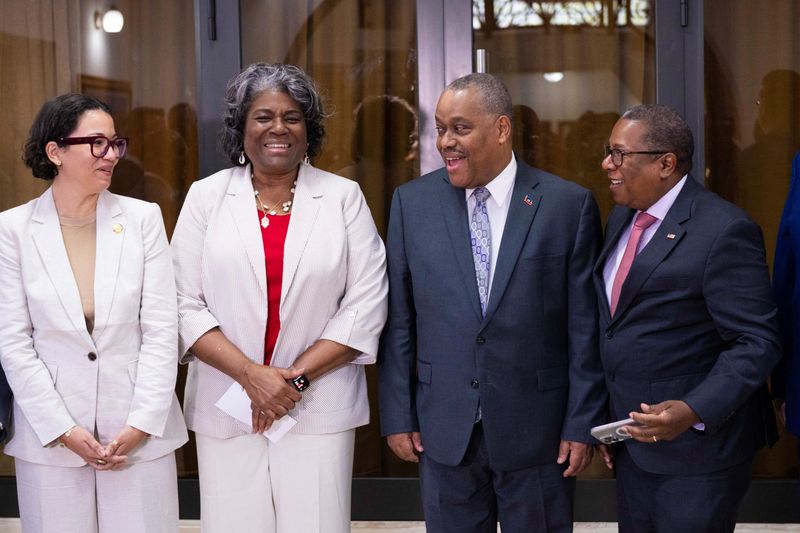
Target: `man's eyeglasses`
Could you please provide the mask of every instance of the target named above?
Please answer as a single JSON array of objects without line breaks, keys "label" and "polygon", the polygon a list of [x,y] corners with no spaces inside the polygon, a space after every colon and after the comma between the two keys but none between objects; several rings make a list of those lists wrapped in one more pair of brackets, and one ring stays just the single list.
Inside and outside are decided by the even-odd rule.
[{"label": "man's eyeglasses", "polygon": [[70,145],[89,144],[91,148],[91,152],[94,157],[99,158],[105,157],[110,147],[112,146],[118,158],[122,158],[125,155],[129,139],[126,137],[118,137],[111,139],[101,135],[84,137],[71,137],[58,139],[59,144],[66,145]]},{"label": "man's eyeglasses", "polygon": [[616,148],[612,149],[607,144],[604,148],[604,159],[610,156],[612,164],[617,167],[622,165],[625,156],[640,154],[653,155],[662,155],[670,152],[668,150],[650,151],[624,151]]}]

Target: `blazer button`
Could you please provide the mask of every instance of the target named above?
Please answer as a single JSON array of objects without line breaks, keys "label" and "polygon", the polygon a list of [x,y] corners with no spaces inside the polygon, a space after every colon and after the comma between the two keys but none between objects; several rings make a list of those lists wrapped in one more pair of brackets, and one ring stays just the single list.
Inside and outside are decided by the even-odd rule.
[{"label": "blazer button", "polygon": [[88,352],[87,356],[90,361],[94,361],[98,358],[97,357],[96,353],[92,352]]},{"label": "blazer button", "polygon": [[476,343],[479,345],[484,345],[486,341],[484,337],[479,336],[478,338],[477,336]]},{"label": "blazer button", "polygon": [[479,384],[478,380],[474,380],[476,379],[472,380],[470,384],[473,389],[475,389],[479,388]]},{"label": "blazer button", "polygon": [[612,339],[614,335],[614,333],[612,329],[607,329],[605,333],[607,339]]}]

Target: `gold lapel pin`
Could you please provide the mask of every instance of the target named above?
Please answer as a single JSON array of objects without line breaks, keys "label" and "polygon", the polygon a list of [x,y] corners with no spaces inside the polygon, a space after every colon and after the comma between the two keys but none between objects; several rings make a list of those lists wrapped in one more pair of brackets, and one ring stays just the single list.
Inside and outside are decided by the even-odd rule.
[{"label": "gold lapel pin", "polygon": [[122,233],[123,229],[123,226],[120,224],[118,223],[113,225],[112,229],[114,232],[114,233],[118,234]]},{"label": "gold lapel pin", "polygon": [[668,238],[666,239],[675,239],[676,235],[673,233],[668,233],[666,237]]}]

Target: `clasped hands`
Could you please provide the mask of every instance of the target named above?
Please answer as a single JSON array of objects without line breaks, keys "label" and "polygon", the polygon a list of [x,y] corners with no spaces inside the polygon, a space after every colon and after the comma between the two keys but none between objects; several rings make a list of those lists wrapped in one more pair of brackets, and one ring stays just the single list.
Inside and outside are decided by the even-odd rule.
[{"label": "clasped hands", "polygon": [[134,449],[146,438],[148,434],[127,424],[112,441],[105,446],[101,445],[89,431],[77,425],[59,437],[60,443],[82,458],[91,467],[99,471],[120,469],[127,461],[129,452]]},{"label": "clasped hands", "polygon": [[[644,443],[654,444],[660,441],[670,441],[682,434],[694,425],[701,421],[696,412],[685,402],[678,400],[669,400],[652,405],[640,403],[641,412],[632,412],[628,415],[640,425],[632,426],[626,426],[626,430],[634,440]],[[609,447],[605,445],[597,445],[598,451],[606,465],[609,469],[613,468],[613,456]]]},{"label": "clasped hands", "polygon": [[251,401],[253,433],[262,433],[271,427],[274,422],[288,413],[302,397],[300,392],[290,384],[291,380],[303,374],[305,369],[271,367],[251,362],[245,365],[241,372],[239,382],[244,388]]}]

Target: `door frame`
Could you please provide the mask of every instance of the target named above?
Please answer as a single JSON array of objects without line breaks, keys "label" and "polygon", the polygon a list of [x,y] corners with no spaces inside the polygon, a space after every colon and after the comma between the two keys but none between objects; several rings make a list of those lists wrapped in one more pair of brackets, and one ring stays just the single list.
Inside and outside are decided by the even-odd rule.
[{"label": "door frame", "polygon": [[457,78],[472,72],[472,7],[471,0],[416,0],[417,18],[418,91],[420,157],[420,170],[423,175],[442,166],[442,161],[436,149],[435,110],[440,94],[446,85]]},{"label": "door frame", "polygon": [[703,0],[660,1],[655,1],[656,44],[656,103],[670,106],[683,116],[691,128],[694,137],[695,147],[692,177],[703,185],[705,180],[705,131],[704,116],[705,112],[704,59],[704,39]]},{"label": "door frame", "polygon": [[216,0],[195,0],[195,24],[198,124],[199,180],[232,165],[220,150],[218,139],[218,133],[221,127],[225,87],[230,79],[241,71],[240,6],[238,1],[225,1],[218,4]]}]

